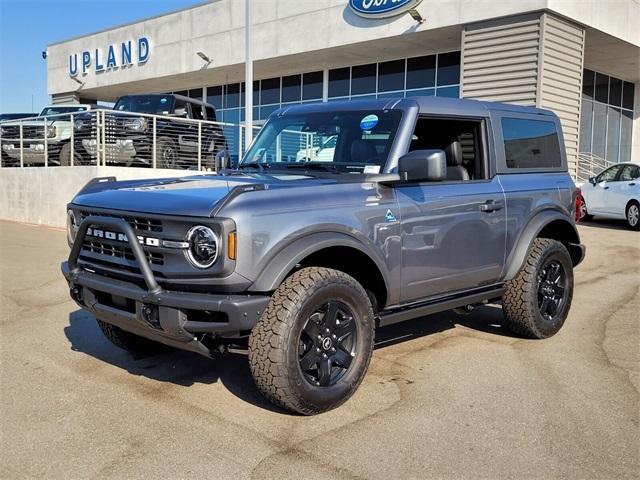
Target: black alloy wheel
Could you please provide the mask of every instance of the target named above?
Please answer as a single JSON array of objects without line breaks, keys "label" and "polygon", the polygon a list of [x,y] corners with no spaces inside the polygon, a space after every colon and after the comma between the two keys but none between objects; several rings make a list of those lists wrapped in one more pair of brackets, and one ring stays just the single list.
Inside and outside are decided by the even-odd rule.
[{"label": "black alloy wheel", "polygon": [[298,350],[299,364],[305,379],[312,385],[324,387],[334,385],[343,377],[350,367],[356,354],[357,342],[357,332],[356,323],[353,318],[353,314],[347,305],[338,301],[330,301],[314,312],[307,321],[300,334]]},{"label": "black alloy wheel", "polygon": [[544,319],[552,322],[561,310],[563,305],[566,300],[566,273],[561,263],[555,260],[551,260],[546,263],[540,271],[538,275],[538,306],[540,313]]}]

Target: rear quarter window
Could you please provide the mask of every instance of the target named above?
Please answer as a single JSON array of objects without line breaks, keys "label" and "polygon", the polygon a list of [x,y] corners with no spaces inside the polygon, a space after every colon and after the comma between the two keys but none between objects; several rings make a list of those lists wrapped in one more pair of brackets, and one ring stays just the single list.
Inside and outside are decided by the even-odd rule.
[{"label": "rear quarter window", "polygon": [[510,169],[560,168],[562,164],[559,139],[555,123],[548,121],[503,117],[501,123],[503,132],[506,166]]}]

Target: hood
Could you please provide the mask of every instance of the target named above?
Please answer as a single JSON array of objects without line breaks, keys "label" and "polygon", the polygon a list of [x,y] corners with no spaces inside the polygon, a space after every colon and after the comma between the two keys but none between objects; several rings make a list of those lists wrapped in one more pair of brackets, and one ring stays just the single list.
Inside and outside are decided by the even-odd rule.
[{"label": "hood", "polygon": [[309,176],[284,173],[280,175],[274,172],[273,174],[237,174],[220,176],[212,175],[204,175],[176,178],[140,180],[115,182],[97,182],[89,185],[80,191],[72,201],[74,205],[122,211],[181,216],[209,217],[216,206],[237,186],[264,185],[264,189],[298,187],[319,184],[336,183],[336,179],[318,178]]}]

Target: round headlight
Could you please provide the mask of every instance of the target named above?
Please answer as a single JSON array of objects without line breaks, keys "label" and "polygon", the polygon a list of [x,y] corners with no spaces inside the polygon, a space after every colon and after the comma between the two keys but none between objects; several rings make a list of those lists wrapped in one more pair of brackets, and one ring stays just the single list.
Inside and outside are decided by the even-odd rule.
[{"label": "round headlight", "polygon": [[79,130],[83,128],[84,124],[84,122],[82,119],[78,119],[74,121],[74,128],[75,130]]},{"label": "round headlight", "polygon": [[75,214],[73,210],[67,210],[67,239],[70,246],[75,242],[76,235],[78,230],[78,223]]},{"label": "round headlight", "polygon": [[219,241],[217,236],[211,228],[204,226],[195,226],[190,229],[187,235],[187,240],[190,247],[186,250],[189,261],[198,268],[207,268],[214,264],[218,255]]},{"label": "round headlight", "polygon": [[141,117],[137,118],[129,119],[124,120],[124,126],[129,129],[136,131],[142,131],[146,129],[146,125],[147,123],[145,118]]}]

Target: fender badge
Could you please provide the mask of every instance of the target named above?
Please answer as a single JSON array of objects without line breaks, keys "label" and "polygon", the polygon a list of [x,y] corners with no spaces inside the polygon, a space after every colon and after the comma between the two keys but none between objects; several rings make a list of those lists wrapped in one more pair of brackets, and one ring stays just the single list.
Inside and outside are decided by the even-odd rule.
[{"label": "fender badge", "polygon": [[389,208],[386,213],[385,218],[387,222],[392,222],[396,221],[396,218],[392,211]]}]

